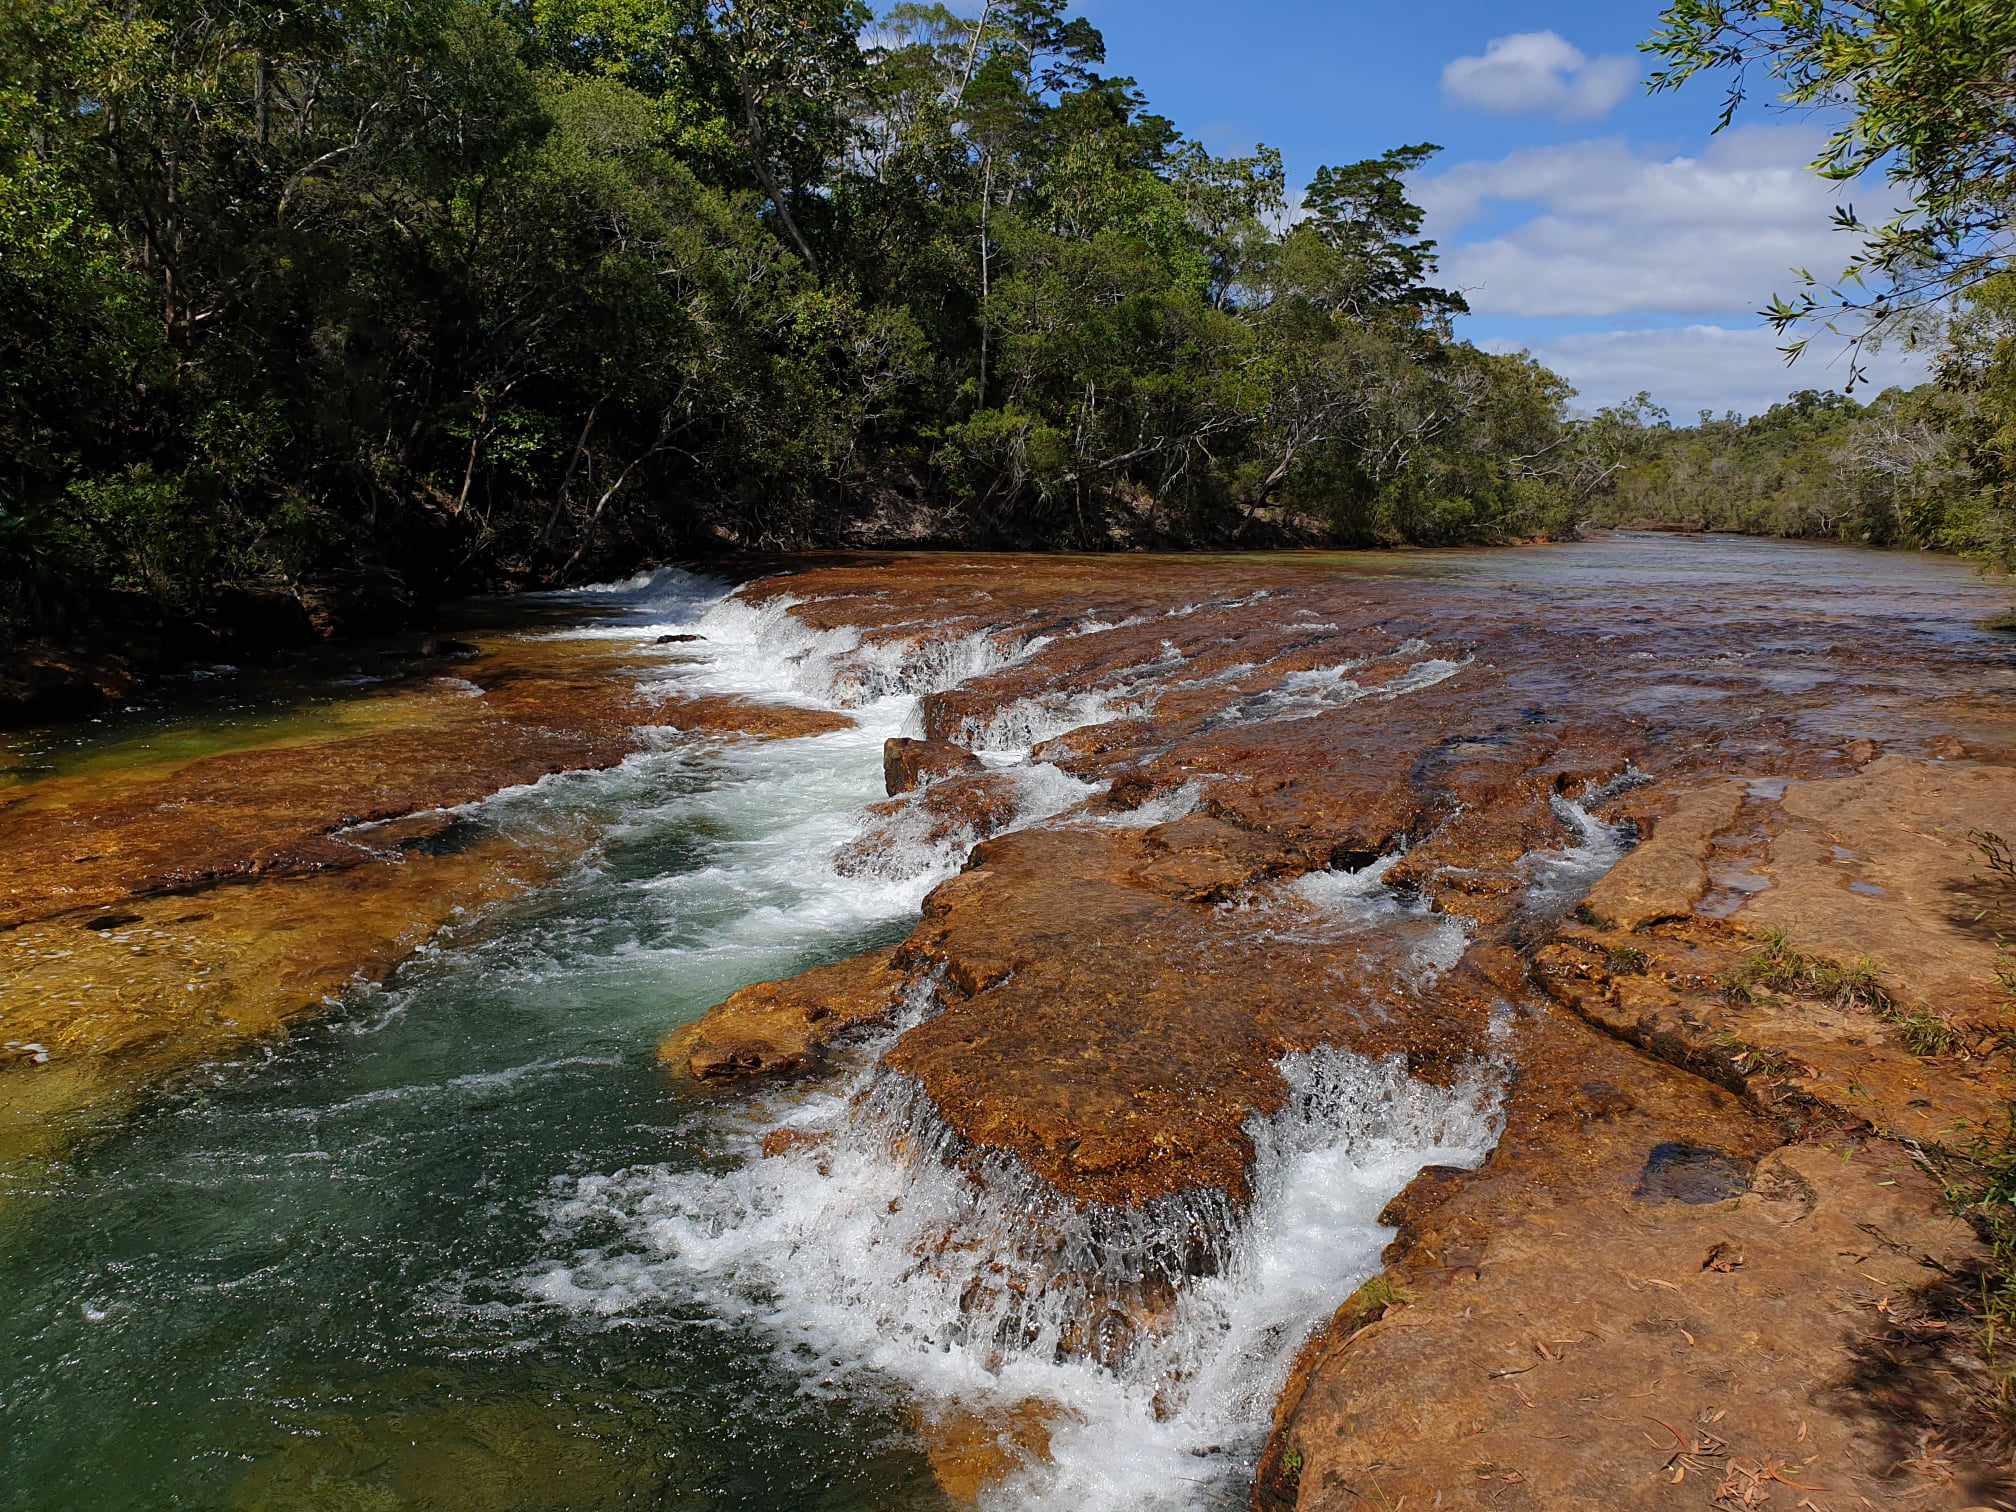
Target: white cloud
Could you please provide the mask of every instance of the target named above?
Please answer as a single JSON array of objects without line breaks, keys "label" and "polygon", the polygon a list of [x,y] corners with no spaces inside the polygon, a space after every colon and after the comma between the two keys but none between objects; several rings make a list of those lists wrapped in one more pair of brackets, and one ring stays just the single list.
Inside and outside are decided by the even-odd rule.
[{"label": "white cloud", "polygon": [[[1426,232],[1442,242],[1442,282],[1463,289],[1478,314],[1527,317],[1620,315],[1630,313],[1714,316],[1755,309],[1795,284],[1794,268],[1807,267],[1824,280],[1837,273],[1855,249],[1855,241],[1831,227],[1828,213],[1845,192],[1806,169],[1823,133],[1798,126],[1757,126],[1719,135],[1699,157],[1650,155],[1620,139],[1597,139],[1520,151],[1494,162],[1467,162],[1415,180],[1410,189],[1428,213]],[[1523,205],[1534,213],[1501,233],[1466,242],[1451,240],[1480,215]],[[1882,204],[1864,204],[1864,212],[1885,212]]]},{"label": "white cloud", "polygon": [[[1798,389],[1841,389],[1849,374],[1844,342],[1823,332],[1815,334],[1806,353],[1788,368],[1779,350],[1785,340],[1767,327],[1732,328],[1709,323],[1675,328],[1587,332],[1562,335],[1534,347],[1533,355],[1574,384],[1579,393],[1575,408],[1586,412],[1645,391],[1670,411],[1675,424],[1691,423],[1700,409],[1756,414]],[[1891,385],[1913,385],[1927,378],[1926,354],[1894,347],[1862,357],[1870,382],[1856,391],[1865,400]],[[1494,351],[1520,350],[1518,342],[1493,341],[1482,344]]]},{"label": "white cloud", "polygon": [[1592,59],[1552,30],[1492,38],[1482,56],[1459,57],[1444,67],[1442,93],[1453,103],[1499,112],[1547,112],[1571,119],[1595,119],[1611,111],[1639,78],[1639,64],[1630,56],[1608,55]]}]

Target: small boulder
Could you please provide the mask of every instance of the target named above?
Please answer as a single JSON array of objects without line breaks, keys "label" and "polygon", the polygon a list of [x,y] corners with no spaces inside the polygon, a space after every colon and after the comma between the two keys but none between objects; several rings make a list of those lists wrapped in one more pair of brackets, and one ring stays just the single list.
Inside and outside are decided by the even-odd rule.
[{"label": "small boulder", "polygon": [[907,983],[904,975],[891,966],[887,951],[875,951],[785,980],[754,985],[738,992],[697,1021],[673,1032],[660,1046],[660,1060],[702,1082],[731,1082],[753,1077],[788,1075],[815,1068],[826,1045],[846,1030],[887,1019]]},{"label": "small boulder", "polygon": [[884,761],[885,789],[889,796],[894,797],[945,777],[976,774],[986,771],[984,764],[969,751],[945,741],[896,737],[885,742]]},{"label": "small boulder", "polygon": [[866,810],[875,822],[863,834],[840,850],[834,861],[835,869],[845,876],[909,877],[932,863],[934,851],[951,843],[967,849],[1009,828],[1019,815],[1019,794],[1010,774],[983,770],[977,773],[948,776],[913,796],[881,801]]},{"label": "small boulder", "polygon": [[706,637],[702,635],[692,633],[663,634],[655,638],[654,644],[659,645],[681,644],[704,641]]},{"label": "small boulder", "polygon": [[480,655],[480,648],[471,643],[446,637],[430,637],[423,641],[418,652],[424,658],[441,658],[464,659]]},{"label": "small boulder", "polygon": [[781,1125],[767,1132],[761,1143],[761,1156],[766,1159],[780,1158],[801,1149],[817,1148],[830,1142],[831,1135],[823,1131],[797,1129]]}]

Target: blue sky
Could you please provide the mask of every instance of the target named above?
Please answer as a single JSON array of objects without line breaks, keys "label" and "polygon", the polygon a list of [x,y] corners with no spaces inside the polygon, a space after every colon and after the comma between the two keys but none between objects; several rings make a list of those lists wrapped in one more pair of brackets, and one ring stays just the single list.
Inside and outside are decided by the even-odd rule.
[{"label": "blue sky", "polygon": [[[1795,265],[1836,273],[1852,247],[1826,223],[1839,191],[1804,170],[1824,132],[1816,120],[1754,108],[1730,132],[1710,137],[1721,89],[1713,78],[1655,97],[1642,87],[1653,61],[1635,50],[1659,14],[1653,0],[1496,0],[1423,0],[1410,4],[1304,0],[1086,0],[1077,7],[1106,34],[1109,72],[1135,76],[1154,107],[1217,152],[1246,151],[1259,141],[1283,149],[1293,190],[1321,165],[1366,158],[1403,143],[1431,140],[1446,149],[1414,185],[1444,256],[1444,282],[1463,289],[1475,309],[1461,333],[1496,349],[1529,348],[1577,384],[1585,408],[1648,389],[1681,420],[1701,409],[1756,411],[1795,387],[1838,387],[1846,376],[1837,341],[1822,334],[1789,372],[1754,313],[1775,291],[1791,292]],[[1923,362],[1910,353],[1884,352],[1870,363],[1876,382],[1918,381]],[[1880,184],[1852,195],[1865,213],[1888,202]]]}]

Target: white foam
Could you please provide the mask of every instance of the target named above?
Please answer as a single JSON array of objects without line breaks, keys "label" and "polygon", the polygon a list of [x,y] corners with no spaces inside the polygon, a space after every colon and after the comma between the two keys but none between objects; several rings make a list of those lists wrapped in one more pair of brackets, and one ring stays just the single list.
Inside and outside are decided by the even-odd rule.
[{"label": "white foam", "polygon": [[[686,829],[710,852],[708,862],[631,883],[635,939],[597,941],[596,952],[616,971],[676,970],[685,989],[722,996],[749,981],[789,973],[841,942],[877,935],[915,914],[929,888],[958,869],[975,836],[954,834],[935,844],[900,833],[882,865],[844,865],[870,821],[865,810],[882,798],[882,743],[915,720],[920,697],[1008,665],[1029,647],[987,631],[952,634],[925,625],[868,645],[857,628],[816,629],[791,612],[797,600],[781,595],[753,605],[723,584],[674,569],[560,597],[592,603],[602,615],[588,626],[556,633],[568,638],[623,638],[685,632],[705,637],[651,663],[641,674],[653,691],[768,701],[849,713],[852,724],[828,735],[777,741],[700,740],[671,728],[642,732],[647,749],[602,772],[561,774],[454,811],[507,830],[579,822],[586,812],[609,849]],[[1036,822],[1082,801],[1096,790],[1046,765],[1015,772],[1016,823]]]},{"label": "white foam", "polygon": [[1559,914],[1576,903],[1637,844],[1636,826],[1610,824],[1593,815],[1590,808],[1650,779],[1634,769],[1629,768],[1609,783],[1594,786],[1577,800],[1553,794],[1550,801],[1554,814],[1575,838],[1568,846],[1531,852],[1521,858],[1519,869],[1527,888],[1523,906],[1528,915]]},{"label": "white foam", "polygon": [[1177,821],[1195,812],[1202,800],[1202,782],[1193,780],[1148,799],[1131,810],[1098,816],[1098,823],[1105,827],[1121,829],[1145,829]]},{"label": "white foam", "polygon": [[[1377,1264],[1391,1233],[1376,1222],[1381,1209],[1426,1164],[1477,1166],[1498,1137],[1496,1094],[1484,1077],[1447,1090],[1412,1081],[1400,1065],[1333,1051],[1288,1058],[1281,1067],[1292,1092],[1282,1113],[1249,1126],[1256,1152],[1253,1205],[1239,1220],[1214,1193],[1129,1211],[1068,1203],[1002,1156],[962,1152],[911,1083],[872,1071],[877,1045],[864,1051],[858,1080],[799,1110],[791,1126],[825,1141],[769,1159],[754,1156],[755,1127],[738,1133],[744,1163],[723,1175],[648,1167],[588,1178],[556,1191],[549,1232],[559,1248],[596,1236],[523,1280],[531,1298],[587,1316],[617,1318],[655,1307],[700,1305],[764,1342],[812,1397],[893,1391],[932,1412],[1002,1413],[1035,1399],[1051,1422],[1051,1462],[1030,1465],[990,1495],[987,1505],[1025,1509],[1176,1509],[1197,1506],[1199,1482],[1235,1487],[1246,1476],[1291,1362],[1305,1339]],[[1156,1293],[1155,1282],[1175,1282],[1156,1323],[1128,1325],[1125,1312]],[[1098,1339],[1103,1360],[1070,1345]]]},{"label": "white foam", "polygon": [[986,756],[1022,756],[1041,743],[1076,729],[1102,724],[1143,712],[1144,704],[1102,691],[1071,693],[1048,693],[1019,699],[985,716],[970,716],[963,720],[954,737],[955,742]]},{"label": "white foam", "polygon": [[1394,850],[1359,868],[1313,872],[1298,878],[1291,886],[1292,892],[1333,913],[1373,923],[1383,917],[1386,910],[1397,905],[1385,888],[1385,877],[1404,856],[1404,850]]},{"label": "white foam", "polygon": [[[1246,696],[1215,717],[1211,724],[1234,725],[1307,719],[1367,700],[1392,701],[1441,683],[1472,664],[1472,656],[1457,658],[1429,657],[1415,663],[1384,683],[1362,684],[1353,676],[1373,662],[1371,657],[1353,659],[1327,667],[1306,669],[1288,673],[1276,687]],[[1397,645],[1391,656],[1419,656],[1428,649],[1426,642],[1416,638]]]},{"label": "white foam", "polygon": [[[1177,1509],[1198,1505],[1200,1482],[1236,1487],[1248,1474],[1274,1399],[1303,1340],[1377,1263],[1388,1237],[1376,1216],[1423,1164],[1476,1165],[1497,1138],[1496,1098],[1483,1080],[1443,1090],[1412,1081],[1400,1065],[1330,1051],[1282,1063],[1292,1094],[1280,1116],[1254,1124],[1253,1204],[1240,1216],[1214,1191],[1129,1211],[1067,1202],[1005,1155],[963,1149],[914,1084],[875,1068],[902,1024],[855,1047],[853,1073],[822,1089],[780,1091],[711,1114],[726,1168],[641,1167],[557,1182],[548,1207],[550,1260],[520,1279],[527,1299],[621,1326],[659,1307],[695,1308],[770,1349],[810,1397],[894,1394],[931,1412],[1003,1412],[1034,1398],[1052,1419],[1052,1456],[993,1492],[989,1504],[1026,1509]],[[600,803],[650,802],[652,825],[686,804],[718,853],[715,864],[638,885],[651,900],[682,913],[682,968],[718,972],[725,996],[762,959],[799,953],[869,920],[899,918],[956,860],[959,845],[880,875],[840,875],[832,860],[856,835],[876,788],[881,740],[914,720],[919,696],[1008,665],[1036,645],[989,633],[865,643],[858,631],[807,627],[781,598],[754,605],[688,575],[657,574],[600,592],[629,622],[706,635],[705,660],[666,659],[661,673],[682,689],[849,708],[856,725],[827,737],[716,748],[706,759],[727,766],[685,792],[663,765],[697,759],[685,748],[649,752],[592,781]],[[973,741],[1001,760],[1064,730],[1118,716],[1132,688],[1110,687],[1033,702]],[[1389,861],[1328,884],[1310,883],[1306,910],[1399,920],[1410,907],[1378,885]],[[1097,790],[1050,765],[1012,764],[1021,824],[1074,808]],[[780,1118],[821,1142],[762,1159],[761,1132]],[[1197,801],[1189,785],[1151,803],[1174,817]],[[905,1017],[915,1023],[934,1006],[924,991]],[[614,958],[654,947],[614,944]]]},{"label": "white foam", "polygon": [[[930,807],[927,788],[909,793],[896,813],[869,832],[868,843],[851,846],[845,868],[850,875],[875,877],[927,888],[957,873],[971,849],[988,836],[964,824],[939,833],[945,821]],[[1081,781],[1049,763],[1025,763],[998,769],[998,775],[1012,787],[1013,818],[988,833],[1037,824],[1080,804],[1104,790],[1102,786]]]},{"label": "white foam", "polygon": [[1471,921],[1434,911],[1423,902],[1393,893],[1384,880],[1404,852],[1395,850],[1358,869],[1308,873],[1289,886],[1288,892],[1315,908],[1323,927],[1313,938],[1321,940],[1379,935],[1388,949],[1382,952],[1410,985],[1422,988],[1453,967],[1471,943]]}]

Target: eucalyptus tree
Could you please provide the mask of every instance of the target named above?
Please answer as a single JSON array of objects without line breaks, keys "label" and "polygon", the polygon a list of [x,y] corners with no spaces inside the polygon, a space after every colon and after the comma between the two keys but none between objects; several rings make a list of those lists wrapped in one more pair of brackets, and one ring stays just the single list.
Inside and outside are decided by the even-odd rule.
[{"label": "eucalyptus tree", "polygon": [[1787,107],[1819,110],[1836,124],[1812,166],[1818,174],[1845,187],[1879,171],[1903,202],[1900,212],[1872,223],[1845,202],[1835,213],[1836,224],[1857,242],[1837,280],[1803,274],[1796,298],[1775,300],[1767,315],[1783,331],[1830,309],[1861,318],[1861,331],[1879,332],[2008,268],[2016,237],[2016,107],[2012,107],[2011,79],[2016,67],[2016,8],[1983,0],[1675,0],[1645,48],[1666,60],[1651,82],[1654,90],[1672,90],[1708,72],[1730,75],[1716,127],[1725,129],[1760,86]]}]

